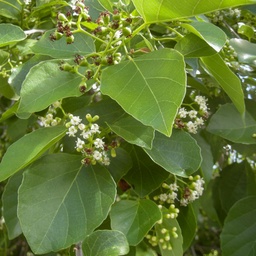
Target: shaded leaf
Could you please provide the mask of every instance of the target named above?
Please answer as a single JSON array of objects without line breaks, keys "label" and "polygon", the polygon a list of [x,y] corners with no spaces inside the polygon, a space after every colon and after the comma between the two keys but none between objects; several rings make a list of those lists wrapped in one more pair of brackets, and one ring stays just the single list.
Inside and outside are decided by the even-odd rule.
[{"label": "shaded leaf", "polygon": [[225,256],[231,255],[234,256],[247,255],[251,255],[251,256],[255,255],[256,245],[255,235],[256,231],[256,196],[250,196],[252,197],[247,197],[240,200],[236,203],[233,206],[230,210],[225,220],[223,230],[220,237],[221,241],[222,255]]},{"label": "shaded leaf", "polygon": [[186,0],[182,0],[174,2],[167,0],[151,0],[150,2],[146,0],[132,0],[137,10],[143,17],[146,23],[153,23],[169,21],[175,19],[192,16],[208,12],[213,12],[213,11],[225,8],[233,7],[238,5],[242,5],[251,3],[246,0],[242,0],[224,1],[221,0],[209,1],[208,0],[207,5],[204,0],[192,0],[188,1]]},{"label": "shaded leaf", "polygon": [[0,47],[16,42],[24,40],[26,37],[26,35],[21,28],[15,25],[11,24],[0,24]]},{"label": "shaded leaf", "polygon": [[31,113],[43,110],[51,104],[56,101],[63,98],[73,96],[80,96],[79,85],[81,81],[81,76],[69,72],[61,71],[59,67],[59,61],[44,61],[46,62],[41,62],[30,69],[30,71],[27,75],[22,85],[22,88],[20,92],[21,99],[17,114],[21,118],[25,118],[29,117]]},{"label": "shaded leaf", "polygon": [[154,131],[152,127],[145,126],[131,116],[127,116],[125,117],[120,119],[112,125],[108,124],[112,131],[124,139],[128,142],[132,144],[134,144],[138,146],[143,147],[150,149],[152,146],[152,144],[154,136]]},{"label": "shaded leaf", "polygon": [[70,44],[67,44],[66,41],[65,37],[61,38],[60,40],[52,41],[50,39],[50,34],[54,32],[54,30],[50,30],[45,33],[42,37],[32,48],[33,52],[36,54],[46,55],[55,58],[59,59],[64,58],[74,58],[76,54],[83,55],[85,55],[94,52],[95,50],[94,42],[92,38],[82,33],[78,33],[74,34],[74,43]]},{"label": "shaded leaf", "polygon": [[153,146],[151,150],[145,149],[145,151],[150,157],[154,162],[161,166],[167,171],[176,175],[186,177],[190,175],[196,171],[200,166],[202,160],[201,157],[201,152],[200,148],[195,140],[188,133],[178,130],[173,130],[173,135],[169,138],[159,133],[156,133],[155,138],[153,142]]},{"label": "shaded leaf", "polygon": [[132,158],[133,162],[133,166],[125,176],[124,179],[131,185],[133,189],[140,197],[144,197],[149,194],[160,186],[163,182],[163,181],[167,179],[169,175],[163,168],[153,162],[148,156],[141,148],[137,147],[131,147],[129,152]]},{"label": "shaded leaf", "polygon": [[113,256],[126,255],[129,251],[129,245],[124,234],[122,232],[114,230],[97,230],[87,237],[84,241],[82,245],[84,256],[109,256],[109,255]]},{"label": "shaded leaf", "polygon": [[15,238],[21,234],[22,234],[22,230],[21,229],[19,220],[17,216],[18,193],[18,189],[21,183],[22,179],[22,172],[19,172],[11,177],[5,187],[5,189],[2,197],[3,205],[3,214],[8,233],[8,237],[10,240]]},{"label": "shaded leaf", "polygon": [[66,132],[66,128],[62,126],[57,126],[53,127],[48,127],[39,129],[32,132],[24,136],[9,146],[0,164],[0,182],[6,179],[18,171],[25,167],[37,158],[50,147],[54,144],[64,136]]},{"label": "shaded leaf", "polygon": [[0,16],[2,16],[13,19],[18,20],[20,20],[21,16],[22,9],[22,5],[21,5],[20,1],[14,0],[9,0],[7,1],[0,1]]},{"label": "shaded leaf", "polygon": [[141,57],[127,61],[117,65],[112,66],[103,70],[101,82],[101,92],[109,96],[120,104],[123,109],[132,116],[137,119],[145,125],[150,126],[170,137],[172,130],[172,126],[178,109],[182,102],[185,93],[186,75],[185,77],[184,61],[182,55],[173,49],[162,49],[144,55]]},{"label": "shaded leaf", "polygon": [[222,137],[226,139],[237,143],[254,144],[256,143],[256,138],[253,137],[256,131],[256,122],[252,116],[246,111],[243,117],[240,113],[239,113],[233,104],[226,104],[221,106],[217,112],[212,116],[209,123],[207,127],[207,131]]},{"label": "shaded leaf", "polygon": [[129,244],[133,246],[138,244],[152,227],[161,217],[161,213],[158,207],[155,203],[150,200],[141,199],[136,201],[126,200],[122,200],[118,202],[113,205],[110,213],[111,223],[111,228],[114,230],[118,230],[125,234]]},{"label": "shaded leaf", "polygon": [[211,56],[203,57],[201,59],[203,63],[207,69],[212,75],[227,94],[234,104],[240,113],[244,113],[245,110],[244,95],[241,84],[240,80],[229,68],[222,59],[219,54],[216,54]]},{"label": "shaded leaf", "polygon": [[25,236],[34,253],[39,254],[46,253],[50,251],[58,251],[82,240],[101,224],[108,214],[110,207],[115,200],[116,192],[116,187],[114,182],[107,170],[103,166],[99,165],[84,167],[81,166],[81,156],[61,153],[48,155],[41,158],[32,165],[25,171],[23,182],[19,190],[18,216],[20,220],[22,229]]}]

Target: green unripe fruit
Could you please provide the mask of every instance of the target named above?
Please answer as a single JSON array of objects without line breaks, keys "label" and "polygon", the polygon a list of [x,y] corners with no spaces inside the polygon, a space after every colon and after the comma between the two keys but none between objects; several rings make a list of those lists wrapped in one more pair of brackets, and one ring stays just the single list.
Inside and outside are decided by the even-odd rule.
[{"label": "green unripe fruit", "polygon": [[123,28],[122,29],[122,34],[126,37],[127,37],[131,36],[132,32],[131,28],[129,27],[125,27]]},{"label": "green unripe fruit", "polygon": [[72,35],[67,37],[66,38],[66,43],[68,44],[72,44],[74,41],[74,36]]},{"label": "green unripe fruit", "polygon": [[57,17],[58,19],[58,20],[66,22],[68,21],[67,17],[62,13],[59,13]]}]

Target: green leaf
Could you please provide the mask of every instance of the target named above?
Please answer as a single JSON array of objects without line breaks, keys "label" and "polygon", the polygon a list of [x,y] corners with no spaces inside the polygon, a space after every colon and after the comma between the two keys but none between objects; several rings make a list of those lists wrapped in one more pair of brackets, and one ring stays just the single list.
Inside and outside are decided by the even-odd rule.
[{"label": "green leaf", "polygon": [[249,65],[255,66],[256,46],[256,44],[254,43],[249,42],[246,40],[234,38],[232,39],[230,39],[230,44],[234,49],[236,51],[239,62],[246,63],[251,64]]},{"label": "green leaf", "polygon": [[175,49],[181,53],[187,58],[190,58],[199,57],[212,55],[216,53],[217,52],[204,41],[204,40],[197,36],[192,33],[186,35],[180,40],[178,42],[175,46]]},{"label": "green leaf", "polygon": [[118,230],[125,234],[129,244],[133,246],[138,244],[144,237],[147,233],[160,218],[161,220],[161,213],[158,207],[155,203],[150,200],[141,199],[136,201],[126,200],[122,200],[118,202],[113,205],[110,213],[111,223],[111,228],[114,230]]},{"label": "green leaf", "polygon": [[256,245],[255,235],[256,231],[256,196],[250,196],[252,197],[247,197],[240,200],[231,208],[227,217],[225,220],[223,230],[220,237],[221,241],[222,255],[225,256],[231,255],[236,256],[246,255],[251,256],[255,255]]},{"label": "green leaf", "polygon": [[2,122],[11,117],[14,116],[17,110],[18,106],[18,104],[20,103],[16,102],[10,107],[1,115],[0,122]]},{"label": "green leaf", "polygon": [[212,75],[227,94],[232,101],[233,102],[240,113],[244,113],[245,109],[244,99],[244,95],[241,84],[240,80],[229,68],[222,59],[219,54],[216,54],[211,56],[203,57],[201,59],[203,63],[207,69]]},{"label": "green leaf", "polygon": [[8,233],[8,237],[10,240],[15,238],[21,234],[22,234],[22,230],[21,229],[19,220],[17,216],[18,193],[18,189],[21,183],[22,179],[22,172],[19,172],[10,178],[7,183],[2,197],[3,205],[3,214]]},{"label": "green leaf", "polygon": [[254,118],[246,111],[243,117],[240,113],[239,113],[233,104],[226,104],[221,106],[217,112],[212,116],[209,123],[207,127],[207,131],[231,141],[237,143],[256,144],[256,138],[253,137],[253,134],[255,134],[256,128],[256,122]]},{"label": "green leaf", "polygon": [[204,13],[208,12],[212,12],[220,9],[233,7],[238,5],[242,5],[252,3],[247,0],[243,0],[223,1],[221,0],[209,1],[206,5],[204,0],[192,0],[188,1],[186,0],[182,0],[174,2],[167,0],[151,0],[150,2],[146,0],[132,0],[137,10],[142,16],[146,23],[153,23],[170,21],[170,20],[187,17],[193,16]]},{"label": "green leaf", "polygon": [[6,45],[20,41],[24,40],[26,37],[26,35],[21,28],[15,25],[11,24],[0,24],[0,47],[6,46]]},{"label": "green leaf", "polygon": [[165,169],[166,171],[179,176],[187,177],[196,171],[200,166],[202,160],[201,157],[201,152],[200,148],[195,140],[187,133],[183,131],[177,130],[173,130],[173,135],[169,138],[159,133],[156,133],[155,138],[153,142],[153,146],[151,150],[144,149],[153,161]]},{"label": "green leaf", "polygon": [[[163,239],[164,243],[159,243],[159,246],[161,253],[162,256],[179,256],[183,255],[183,247],[182,249],[183,239],[178,221],[175,219],[167,218],[163,217],[162,224],[156,224],[155,228],[156,232],[156,235],[158,240]],[[165,208],[162,209],[162,214],[163,216],[169,213],[169,211]],[[173,230],[173,228],[177,228],[176,229],[175,233],[179,236],[176,237],[172,234]],[[163,228],[167,230],[167,232],[163,233],[162,230]],[[168,241],[166,241],[166,236],[168,236]]]},{"label": "green leaf", "polygon": [[107,168],[115,181],[117,182],[131,169],[132,165],[131,157],[130,156],[125,150],[121,148],[117,148],[116,151],[116,157],[112,158],[111,159],[110,164]]},{"label": "green leaf", "polygon": [[0,16],[6,17],[11,19],[20,20],[21,18],[22,6],[20,2],[21,1],[13,0],[3,0],[1,1],[0,2]]},{"label": "green leaf", "polygon": [[84,240],[86,236],[92,233],[94,229],[100,225],[107,216],[111,205],[115,202],[116,190],[116,185],[105,167],[99,165],[84,167],[81,166],[81,156],[61,153],[48,155],[41,158],[32,165],[25,171],[23,182],[19,190],[19,197],[18,214],[23,232],[34,253],[39,254],[46,253],[52,251],[58,251],[80,241]]},{"label": "green leaf", "polygon": [[83,55],[89,54],[90,53],[95,52],[95,48],[93,39],[91,37],[81,33],[74,34],[74,43],[70,44],[67,44],[66,41],[65,37],[61,38],[60,40],[52,41],[50,39],[50,34],[54,32],[54,30],[50,30],[52,31],[47,31],[42,37],[32,48],[33,52],[37,54],[45,55],[50,56],[54,58],[60,59],[63,58],[74,58],[76,54]]},{"label": "green leaf", "polygon": [[82,245],[84,256],[109,256],[109,255],[113,256],[126,255],[129,251],[129,245],[126,238],[124,234],[119,231],[113,230],[97,230],[87,237],[84,241]]},{"label": "green leaf", "polygon": [[164,134],[170,137],[172,130],[172,126],[178,109],[181,104],[184,97],[186,80],[184,65],[184,61],[182,55],[173,49],[162,49],[144,55],[138,58],[129,60],[117,65],[104,69],[102,73],[101,88],[102,93],[107,95],[116,101],[128,113],[145,125],[150,126]]},{"label": "green leaf", "polygon": [[59,67],[59,61],[44,61],[46,62],[41,62],[30,69],[30,71],[27,75],[25,80],[22,85],[21,93],[21,99],[17,114],[21,118],[25,118],[29,117],[31,113],[42,110],[46,108],[51,104],[56,101],[63,98],[73,96],[80,96],[79,85],[81,81],[81,76],[69,72],[61,71]]},{"label": "green leaf", "polygon": [[197,229],[197,220],[193,209],[191,205],[186,206],[188,207],[181,207],[178,216],[177,220],[179,224],[181,231],[183,239],[183,251],[185,252],[190,246],[195,236]]},{"label": "green leaf", "polygon": [[129,152],[132,158],[133,162],[133,166],[125,176],[124,178],[131,186],[136,193],[142,198],[149,194],[160,186],[163,182],[163,181],[167,179],[169,175],[163,168],[153,162],[148,156],[141,148],[137,147],[131,147]]},{"label": "green leaf", "polygon": [[0,164],[0,182],[6,179],[21,169],[25,167],[37,158],[44,152],[58,141],[64,136],[66,132],[66,128],[62,126],[57,126],[53,127],[48,127],[39,129],[32,132],[22,137],[22,138],[10,145],[2,159],[2,161]]},{"label": "green leaf", "polygon": [[254,35],[254,28],[251,26],[242,24],[244,25],[240,26],[237,32],[240,34],[245,35],[250,41],[251,39]]},{"label": "green leaf", "polygon": [[113,125],[109,124],[110,129],[115,133],[124,139],[128,142],[135,145],[149,149],[152,147],[152,144],[154,136],[154,131],[152,127],[145,126],[131,116],[127,116],[125,117],[120,119],[116,122]]},{"label": "green leaf", "polygon": [[182,27],[186,28],[189,31],[193,33],[197,36],[203,40],[211,47],[217,52],[218,52],[222,49],[226,42],[227,38],[226,34],[219,28],[213,24],[208,22],[200,22],[196,21],[188,24],[182,24]]}]

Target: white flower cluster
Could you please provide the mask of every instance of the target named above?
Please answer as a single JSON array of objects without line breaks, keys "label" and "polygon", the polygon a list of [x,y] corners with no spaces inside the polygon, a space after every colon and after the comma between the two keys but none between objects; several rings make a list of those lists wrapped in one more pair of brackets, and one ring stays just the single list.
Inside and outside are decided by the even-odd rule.
[{"label": "white flower cluster", "polygon": [[180,200],[180,204],[183,206],[187,206],[189,203],[194,201],[200,197],[203,193],[204,187],[203,188],[205,181],[198,175],[194,177],[191,176],[189,177],[190,183],[185,189],[183,194],[183,198]]},{"label": "white flower cluster", "polygon": [[168,193],[163,193],[159,195],[154,197],[154,200],[159,200],[161,205],[162,204],[165,203],[165,202],[169,204],[174,203],[174,201],[177,197],[177,195],[178,187],[176,183],[171,184],[169,185],[165,183],[163,183],[162,187],[169,190]]},{"label": "white flower cluster", "polygon": [[78,116],[74,116],[71,114],[68,116],[70,120],[66,125],[68,129],[67,134],[70,137],[76,137],[76,143],[75,148],[77,152],[81,152],[84,158],[82,162],[86,165],[92,164],[96,164],[98,162],[104,165],[110,165],[110,160],[107,154],[107,147],[103,141],[104,137],[102,139],[100,136],[101,131],[99,125],[93,122],[98,120],[98,116],[91,117],[90,113],[86,115],[86,118],[89,123],[86,125],[82,123],[82,119]]},{"label": "white flower cluster", "polygon": [[52,104],[49,108],[45,117],[39,117],[40,122],[40,126],[41,125],[45,127],[55,126],[59,124],[61,120],[62,119],[58,117],[54,117],[54,116],[56,113],[56,109],[60,107],[61,106],[61,102],[60,101],[56,101],[56,102]]},{"label": "white flower cluster", "polygon": [[[208,112],[207,99],[203,96],[197,95],[194,100],[194,101],[199,107],[198,111],[194,109],[188,110],[184,107],[180,108],[177,117],[175,125],[176,128],[186,128],[189,133],[191,133],[196,134],[198,129],[204,125],[204,118],[208,117]],[[181,122],[181,119],[185,119],[183,120]]]}]

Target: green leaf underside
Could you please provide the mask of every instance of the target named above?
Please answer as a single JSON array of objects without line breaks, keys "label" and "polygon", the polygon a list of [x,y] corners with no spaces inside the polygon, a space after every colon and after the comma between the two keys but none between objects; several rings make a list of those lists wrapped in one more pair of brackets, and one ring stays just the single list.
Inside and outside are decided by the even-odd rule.
[{"label": "green leaf underside", "polygon": [[113,230],[97,230],[87,237],[84,241],[82,246],[83,250],[84,256],[109,256],[109,255],[113,256],[126,255],[129,251],[129,245],[126,238],[124,234],[119,231]]},{"label": "green leaf underside", "polygon": [[88,36],[81,33],[74,34],[74,43],[70,44],[67,44],[66,41],[65,37],[61,38],[60,40],[52,41],[49,39],[50,35],[55,30],[50,30],[52,31],[47,31],[42,37],[32,48],[33,52],[37,54],[46,55],[50,56],[54,58],[74,58],[76,54],[83,55],[85,55],[91,53],[95,51],[95,48],[94,43],[92,38]]},{"label": "green leaf underside", "polygon": [[144,124],[152,127],[165,135],[170,136],[172,131],[172,127],[175,117],[184,97],[185,91],[186,78],[184,66],[184,61],[182,55],[176,51],[171,49],[162,49],[160,50],[146,54],[141,57],[105,69],[102,74],[102,80],[101,89],[102,93],[109,96],[120,104],[123,109],[132,116]]},{"label": "green leaf underside", "polygon": [[201,59],[203,63],[206,67],[207,69],[217,81],[222,88],[227,94],[232,101],[233,102],[240,113],[244,113],[245,110],[244,95],[241,84],[240,80],[229,68],[222,59],[219,54],[216,54],[211,56],[203,57]]},{"label": "green leaf underside", "polygon": [[22,234],[22,230],[21,229],[19,220],[17,216],[18,193],[18,189],[21,183],[22,179],[22,172],[20,172],[14,175],[9,179],[4,191],[2,198],[3,204],[3,214],[8,233],[8,237],[9,239],[13,239]]},{"label": "green leaf underside", "polygon": [[161,217],[161,213],[159,209],[155,203],[149,200],[144,199],[136,201],[123,200],[114,204],[112,207],[110,214],[111,222],[111,228],[114,230],[118,230],[125,234],[128,241],[130,245],[134,246],[138,244],[152,227]]},{"label": "green leaf underside", "polygon": [[81,81],[81,76],[69,72],[61,71],[59,67],[60,61],[48,61],[46,62],[42,62],[32,68],[31,69],[23,83],[21,91],[21,99],[17,114],[21,118],[27,118],[31,113],[43,110],[44,109],[54,102],[65,97],[80,96],[79,85]]},{"label": "green leaf underside", "polygon": [[232,0],[234,1],[227,0],[223,1],[223,0],[208,1],[202,0],[181,0],[174,3],[169,0],[153,0],[149,1],[145,0],[132,0],[137,10],[143,17],[146,23],[153,23],[169,21],[175,19],[193,16],[205,13],[214,11],[220,9],[233,7],[238,5],[251,4],[253,1],[245,0]]},{"label": "green leaf underside", "polygon": [[247,197],[237,201],[230,210],[225,220],[223,230],[220,237],[221,241],[222,252],[224,256],[227,255],[237,256],[244,255],[251,255],[251,256],[255,255],[256,247],[255,232],[256,234],[256,196],[250,196],[252,197]]},{"label": "green leaf underside", "polygon": [[[166,243],[167,247],[166,249],[163,247],[164,243],[159,243],[159,246],[161,253],[162,256],[176,256],[183,255],[183,250],[182,246],[183,242],[183,238],[181,232],[181,230],[179,224],[176,219],[167,218],[163,218],[162,225],[156,224],[155,228],[156,232],[156,235],[159,240],[161,239],[166,240],[164,239],[166,235],[161,232],[162,228],[164,228],[170,232],[170,240]],[[172,234],[171,235],[172,230],[175,226],[177,229],[176,234],[177,232],[178,237],[174,238]],[[162,208],[162,215],[168,214],[169,212],[166,208]],[[171,245],[172,249],[168,251],[168,245]]]},{"label": "green leaf underside", "polygon": [[136,193],[142,198],[149,194],[160,186],[163,182],[163,181],[167,179],[169,175],[163,168],[153,162],[148,156],[141,148],[137,147],[131,147],[129,152],[133,160],[133,166],[124,177],[124,178],[131,186]]},{"label": "green leaf underside", "polygon": [[256,122],[254,118],[246,111],[244,117],[239,113],[233,104],[226,104],[221,106],[217,112],[213,115],[207,127],[207,131],[222,137],[233,142],[238,143],[252,144],[256,144],[256,140],[253,136],[256,132]]},{"label": "green leaf underside", "polygon": [[196,171],[200,166],[202,160],[200,148],[195,140],[188,133],[178,130],[173,130],[173,135],[169,138],[159,133],[156,133],[155,138],[153,142],[153,146],[151,150],[145,149],[145,151],[150,157],[154,162],[161,166],[167,171],[176,175],[184,177],[187,177]]},{"label": "green leaf underside", "polygon": [[26,35],[21,28],[15,25],[9,24],[0,24],[0,47],[16,42],[24,40],[26,37]]},{"label": "green leaf underside", "polygon": [[134,144],[138,146],[143,147],[150,149],[152,146],[152,144],[154,136],[154,131],[152,127],[145,126],[131,116],[127,116],[123,118],[122,118],[113,124],[109,126],[112,131],[124,139],[128,142],[132,144]]},{"label": "green leaf underside", "polygon": [[106,169],[100,165],[85,167],[81,167],[81,156],[61,153],[44,156],[37,161],[25,171],[23,182],[19,190],[19,197],[18,214],[23,232],[34,253],[39,254],[46,253],[52,251],[58,251],[82,240],[101,224],[107,216],[110,207],[114,202],[116,194],[116,185]]},{"label": "green leaf underside", "polygon": [[216,51],[219,52],[225,44],[227,39],[227,37],[225,33],[219,28],[213,24],[208,22],[193,22],[189,24],[183,24],[182,26],[202,39],[210,46]]},{"label": "green leaf underside", "polygon": [[32,132],[24,136],[17,141],[10,145],[5,154],[0,165],[0,182],[6,179],[29,164],[64,136],[66,131],[66,128],[62,126],[56,126],[54,127],[48,127],[39,129]]}]

